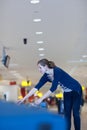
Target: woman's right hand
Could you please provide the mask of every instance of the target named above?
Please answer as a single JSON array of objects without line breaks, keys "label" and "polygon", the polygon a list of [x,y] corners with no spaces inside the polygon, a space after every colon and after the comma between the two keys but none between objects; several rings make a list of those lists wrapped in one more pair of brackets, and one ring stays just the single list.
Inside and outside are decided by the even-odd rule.
[{"label": "woman's right hand", "polygon": [[22,99],[20,100],[19,101],[18,99],[17,104],[21,104],[25,101]]}]

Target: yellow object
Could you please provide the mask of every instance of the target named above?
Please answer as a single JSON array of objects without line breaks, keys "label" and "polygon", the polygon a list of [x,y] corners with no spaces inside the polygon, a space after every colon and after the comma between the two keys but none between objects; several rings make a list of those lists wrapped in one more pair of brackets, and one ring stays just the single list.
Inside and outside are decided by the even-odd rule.
[{"label": "yellow object", "polygon": [[58,98],[63,98],[63,93],[59,92],[61,93],[56,94],[55,96]]},{"label": "yellow object", "polygon": [[22,96],[18,96],[18,100],[23,99],[23,97]]},{"label": "yellow object", "polygon": [[27,87],[31,86],[32,82],[31,84],[31,81],[29,81],[23,80],[21,83],[22,88],[23,87]]},{"label": "yellow object", "polygon": [[85,90],[85,86],[82,86],[82,90],[84,91]]},{"label": "yellow object", "polygon": [[36,91],[35,95],[39,96],[37,97],[42,97],[43,95],[40,91]]}]

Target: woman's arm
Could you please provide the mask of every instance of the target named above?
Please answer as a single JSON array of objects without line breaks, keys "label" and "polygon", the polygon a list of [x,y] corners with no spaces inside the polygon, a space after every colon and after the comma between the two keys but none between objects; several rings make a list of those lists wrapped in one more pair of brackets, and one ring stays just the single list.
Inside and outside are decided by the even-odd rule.
[{"label": "woman's arm", "polygon": [[38,89],[35,88],[31,89],[27,95],[20,101],[19,100],[19,104],[20,104],[26,100],[28,98],[34,94],[37,90]]},{"label": "woman's arm", "polygon": [[41,98],[35,101],[35,105],[36,103],[37,105],[41,103],[45,98],[49,97],[50,93],[51,95],[52,93],[49,89]]}]

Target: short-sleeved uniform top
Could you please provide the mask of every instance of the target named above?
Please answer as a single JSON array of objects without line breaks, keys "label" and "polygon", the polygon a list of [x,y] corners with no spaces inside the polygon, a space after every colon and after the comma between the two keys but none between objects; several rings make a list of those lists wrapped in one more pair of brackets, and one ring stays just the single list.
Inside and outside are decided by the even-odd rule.
[{"label": "short-sleeved uniform top", "polygon": [[52,92],[54,92],[57,88],[59,84],[64,90],[65,92],[67,88],[68,89],[71,91],[74,91],[79,92],[77,93],[81,95],[82,93],[82,88],[79,82],[70,76],[70,75],[60,68],[56,66],[56,67],[53,68],[54,75],[53,76],[53,81],[47,73],[43,74],[43,75],[39,81],[36,85],[35,88],[39,89],[38,90],[47,82],[52,82],[52,84],[50,90]]}]

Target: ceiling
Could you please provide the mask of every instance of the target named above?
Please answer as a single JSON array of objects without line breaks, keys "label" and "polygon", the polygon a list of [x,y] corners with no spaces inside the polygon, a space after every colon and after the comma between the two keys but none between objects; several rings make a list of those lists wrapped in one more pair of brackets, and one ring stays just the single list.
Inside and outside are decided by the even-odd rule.
[{"label": "ceiling", "polygon": [[[85,0],[72,0],[74,1],[66,0],[36,0],[37,3],[35,5],[35,0],[0,0],[0,59],[2,60],[2,57],[3,47],[5,47],[5,51],[10,57],[10,63],[8,68],[5,67],[2,63],[2,61],[0,63],[0,77],[1,81],[0,83],[5,82],[8,80],[14,80],[18,82],[20,82],[24,79],[28,79],[32,81],[33,84],[36,84],[41,75],[38,71],[37,66],[37,61],[42,58],[47,58],[50,60],[54,61],[56,65],[62,68],[69,73],[78,80],[82,85],[87,86],[87,1]],[[27,43],[25,45],[24,43],[24,39],[27,39]],[[42,50],[38,50],[38,49],[43,47],[44,49]],[[44,54],[41,57],[40,54]]]}]

